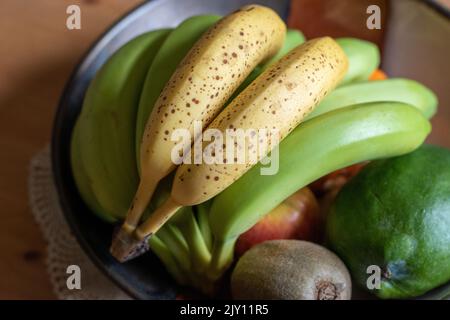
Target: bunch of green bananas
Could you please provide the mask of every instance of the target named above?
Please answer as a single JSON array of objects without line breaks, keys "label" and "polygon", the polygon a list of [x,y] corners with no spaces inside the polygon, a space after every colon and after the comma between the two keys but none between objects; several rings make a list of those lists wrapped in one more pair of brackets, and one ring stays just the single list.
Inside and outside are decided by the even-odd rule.
[{"label": "bunch of green bananas", "polygon": [[[178,283],[196,287],[205,292],[211,292],[215,283],[227,269],[233,258],[234,244],[238,236],[250,228],[264,215],[297,190],[328,173],[358,162],[407,153],[421,145],[431,129],[428,119],[435,113],[437,101],[432,92],[413,80],[395,79],[367,82],[368,77],[379,65],[378,47],[368,42],[350,38],[336,40],[349,59],[349,67],[338,88],[329,93],[308,116],[303,124],[292,130],[279,145],[279,173],[271,176],[259,175],[261,164],[253,167],[212,199],[178,209],[171,219],[146,241]],[[212,36],[238,25],[239,16],[227,20],[211,14],[189,18],[176,28],[152,31],[133,39],[117,51],[102,67],[92,81],[86,94],[82,110],[73,131],[71,149],[73,175],[82,198],[93,212],[106,221],[112,223],[124,221],[137,189],[152,169],[142,167],[146,144],[142,142],[151,133],[145,128],[154,107],[164,108],[164,101],[182,101],[175,94],[167,95],[168,87],[177,85],[177,95],[184,89],[181,84],[172,83],[174,75],[183,76],[179,70],[203,54],[210,56],[211,52],[200,52],[198,45],[211,51],[221,50],[216,44],[225,42]],[[257,81],[259,75],[305,41],[300,31],[286,30],[283,44],[272,47],[267,43],[267,54],[254,56],[246,74],[242,73],[241,80],[234,80],[233,87],[216,101],[216,112],[241,98],[239,93]],[[152,216],[154,210],[170,199],[174,174],[167,170],[155,181],[158,185],[154,193],[151,188],[145,189],[151,198],[149,205],[144,201],[140,208],[143,212],[133,216],[138,222]],[[171,126],[181,120],[180,115],[171,119],[170,112],[166,117]],[[216,80],[212,77],[203,84],[214,86]],[[255,9],[251,14],[271,14],[266,12],[259,13]]]}]

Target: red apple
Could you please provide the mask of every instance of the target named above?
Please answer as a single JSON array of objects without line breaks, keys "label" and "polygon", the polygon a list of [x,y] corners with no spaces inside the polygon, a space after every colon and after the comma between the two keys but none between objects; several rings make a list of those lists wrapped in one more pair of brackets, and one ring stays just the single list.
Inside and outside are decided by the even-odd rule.
[{"label": "red apple", "polygon": [[235,251],[238,257],[255,245],[268,240],[283,239],[296,239],[313,241],[319,239],[320,222],[319,207],[315,197],[309,188],[306,187],[296,192],[265,216],[254,226],[238,238],[235,248]]},{"label": "red apple", "polygon": [[333,172],[327,175],[326,175],[312,183],[309,186],[314,193],[317,197],[321,197],[330,192],[336,193],[338,191],[354,176],[367,164],[365,163],[359,163]]}]

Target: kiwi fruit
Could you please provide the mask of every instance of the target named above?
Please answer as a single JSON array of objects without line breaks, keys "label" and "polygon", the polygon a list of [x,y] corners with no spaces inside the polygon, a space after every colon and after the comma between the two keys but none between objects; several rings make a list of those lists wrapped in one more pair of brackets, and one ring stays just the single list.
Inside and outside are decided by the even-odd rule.
[{"label": "kiwi fruit", "polygon": [[232,274],[231,281],[231,291],[234,299],[252,299],[309,300],[349,300],[351,296],[351,280],[348,270],[341,260],[333,253],[327,249],[314,243],[297,240],[273,240],[264,242],[255,246],[244,254],[239,260]]}]

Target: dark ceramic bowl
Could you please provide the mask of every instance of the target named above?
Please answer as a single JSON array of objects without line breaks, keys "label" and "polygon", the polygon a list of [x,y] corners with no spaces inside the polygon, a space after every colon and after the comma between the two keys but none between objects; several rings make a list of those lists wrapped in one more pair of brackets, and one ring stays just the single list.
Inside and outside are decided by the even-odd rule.
[{"label": "dark ceramic bowl", "polygon": [[[110,255],[108,250],[111,239],[112,227],[98,219],[84,204],[77,191],[71,172],[69,150],[72,129],[81,108],[85,92],[92,77],[109,56],[125,43],[139,34],[154,29],[175,26],[185,19],[193,15],[207,13],[226,14],[245,4],[258,3],[272,7],[286,20],[291,11],[290,0],[266,0],[262,1],[250,0],[157,0],[147,2],[133,10],[110,28],[90,49],[73,73],[62,95],[54,123],[52,143],[52,162],[55,180],[61,206],[70,227],[85,251],[98,267],[117,284],[133,297],[141,299],[174,299],[177,292],[177,288],[155,256],[149,254],[124,264],[120,264]],[[450,146],[450,133],[445,137],[450,128],[450,105],[447,75],[450,74],[448,58],[450,54],[449,45],[444,39],[450,39],[450,27],[444,11],[436,10],[436,8],[413,0],[398,0],[389,9],[390,17],[387,23],[387,32],[380,39],[383,49],[383,67],[390,76],[406,76],[423,82],[437,92],[440,99],[440,111],[434,124],[438,129],[431,141],[444,145]],[[449,286],[444,286],[433,291],[422,298],[441,298],[449,294]],[[321,11],[332,12],[335,2],[314,0],[314,5],[320,4]],[[321,29],[305,32],[308,37],[321,35]],[[322,19],[323,23],[327,23],[327,14]],[[352,19],[347,19],[347,24],[351,27]],[[411,12],[404,11],[409,5]],[[307,7],[310,1],[304,1]],[[290,21],[294,26],[297,21]]]}]

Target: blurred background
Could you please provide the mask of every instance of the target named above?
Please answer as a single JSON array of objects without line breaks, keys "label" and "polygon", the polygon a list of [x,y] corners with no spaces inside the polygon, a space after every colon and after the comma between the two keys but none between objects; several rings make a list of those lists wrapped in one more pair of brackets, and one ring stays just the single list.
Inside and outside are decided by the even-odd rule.
[{"label": "blurred background", "polygon": [[[46,244],[31,214],[28,199],[28,180],[29,164],[31,157],[47,145],[50,140],[53,116],[63,89],[73,69],[93,42],[117,19],[143,1],[133,0],[1,0],[0,6],[0,209],[0,299],[55,299],[46,269]],[[308,38],[322,35],[341,36],[354,36],[373,41],[380,45],[383,53],[382,68],[391,76],[402,76],[419,80],[438,93],[440,101],[440,113],[434,120],[431,142],[450,146],[450,94],[448,76],[450,72],[449,55],[449,22],[442,8],[450,8],[450,0],[432,1],[406,0],[293,0],[289,26],[301,29]],[[382,11],[382,30],[368,30],[366,26],[366,8],[372,4],[379,5]],[[81,7],[81,30],[68,30],[66,26],[67,7],[73,3]],[[391,25],[388,21],[402,21]],[[385,50],[383,44],[388,44],[389,50]],[[429,10],[432,5],[438,9]]]}]

